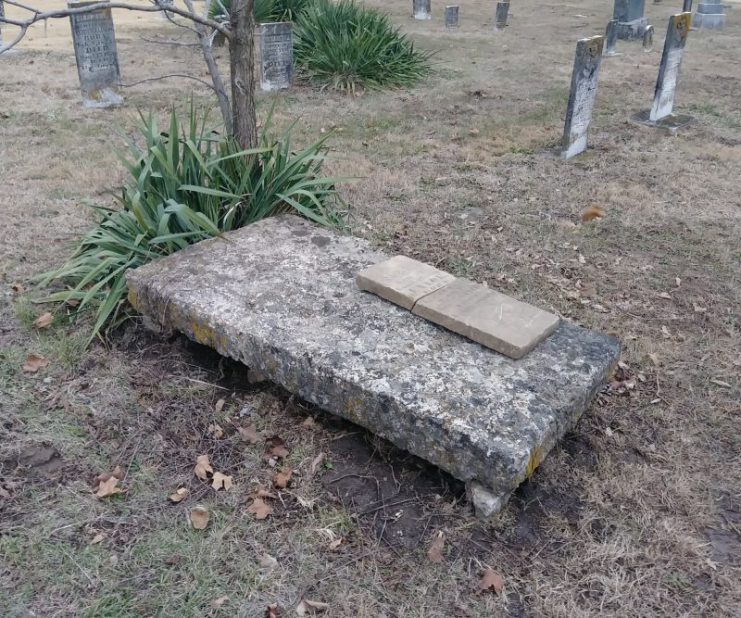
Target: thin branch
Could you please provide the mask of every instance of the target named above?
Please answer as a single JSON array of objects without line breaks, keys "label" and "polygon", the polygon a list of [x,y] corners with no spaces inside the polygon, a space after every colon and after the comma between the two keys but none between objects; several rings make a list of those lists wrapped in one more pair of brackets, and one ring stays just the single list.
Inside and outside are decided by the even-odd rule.
[{"label": "thin branch", "polygon": [[140,40],[150,43],[160,45],[167,45],[183,47],[199,47],[199,43],[184,43],[172,40],[159,40],[146,37],[140,36]]},{"label": "thin branch", "polygon": [[164,11],[179,15],[203,26],[207,26],[220,32],[228,39],[231,35],[229,29],[223,24],[201,16],[196,13],[185,10],[173,5],[166,8],[160,5],[146,6],[128,4],[121,2],[97,2],[81,7],[51,10],[42,12],[37,9],[22,4],[13,0],[4,0],[7,4],[19,7],[33,13],[32,17],[24,20],[20,20],[4,17],[0,18],[0,23],[5,23],[23,28],[27,28],[37,22],[48,19],[65,18],[74,15],[83,14],[106,9],[116,9],[154,13]]},{"label": "thin branch", "polygon": [[161,80],[171,78],[187,78],[199,82],[212,90],[216,92],[216,88],[211,84],[206,81],[194,76],[188,74],[174,73],[150,78],[147,78],[130,83],[125,84],[120,82],[118,86],[125,88],[133,87],[143,83]]}]

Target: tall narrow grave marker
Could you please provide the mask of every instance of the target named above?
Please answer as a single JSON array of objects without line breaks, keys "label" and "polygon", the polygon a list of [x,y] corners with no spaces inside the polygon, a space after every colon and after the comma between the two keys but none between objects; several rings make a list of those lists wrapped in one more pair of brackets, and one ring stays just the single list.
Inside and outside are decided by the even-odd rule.
[{"label": "tall narrow grave marker", "polygon": [[655,92],[654,102],[649,115],[649,121],[655,122],[669,116],[673,110],[676,89],[683,52],[691,23],[691,13],[682,13],[671,16],[665,41]]},{"label": "tall narrow grave marker", "polygon": [[644,32],[643,39],[643,52],[651,52],[653,49],[653,45],[654,29],[652,25],[648,25]]},{"label": "tall narrow grave marker", "polygon": [[614,19],[608,22],[606,29],[604,49],[604,56],[615,56],[619,54],[616,51],[616,47],[618,35],[618,21]]},{"label": "tall narrow grave marker", "polygon": [[613,19],[618,20],[618,38],[629,40],[642,38],[644,31],[648,24],[647,18],[645,16],[645,0],[614,0],[614,8]]},{"label": "tall narrow grave marker", "polygon": [[576,51],[564,131],[562,157],[568,159],[584,151],[587,146],[587,132],[591,119],[597,92],[598,80],[605,37],[600,35],[578,40]]},{"label": "tall narrow grave marker", "polygon": [[445,6],[445,28],[450,29],[457,28],[459,24],[459,5],[454,5],[452,6]]},{"label": "tall narrow grave marker", "polygon": [[292,22],[263,23],[258,27],[260,56],[260,83],[262,91],[274,91],[291,88],[293,77],[293,57]]},{"label": "tall narrow grave marker", "polygon": [[412,0],[413,16],[415,20],[431,20],[431,0]]},{"label": "tall narrow grave marker", "polygon": [[[79,79],[83,96],[84,107],[98,108],[115,107],[123,104],[123,97],[116,91],[120,81],[120,74],[114,25],[110,8],[102,8],[91,12],[70,15],[71,27]],[[75,2],[68,2],[68,8],[78,8],[97,3],[96,1],[86,0]]]},{"label": "tall narrow grave marker", "polygon": [[507,27],[509,5],[510,5],[509,1],[501,1],[497,3],[496,7],[495,20],[495,26],[497,30],[501,30]]}]

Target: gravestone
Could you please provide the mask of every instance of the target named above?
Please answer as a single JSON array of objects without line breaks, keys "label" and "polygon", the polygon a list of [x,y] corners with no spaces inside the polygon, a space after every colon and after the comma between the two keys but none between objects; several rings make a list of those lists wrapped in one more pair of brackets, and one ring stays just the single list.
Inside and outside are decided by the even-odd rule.
[{"label": "gravestone", "polygon": [[644,31],[648,24],[647,18],[645,16],[645,0],[614,0],[614,8],[613,19],[618,20],[618,38],[628,40],[642,38]]},{"label": "gravestone", "polygon": [[720,0],[704,0],[698,3],[697,9],[693,21],[694,28],[722,29],[725,25],[725,8]]},{"label": "gravestone", "polygon": [[643,37],[643,52],[651,52],[653,49],[653,45],[654,29],[652,25],[648,25],[645,30]]},{"label": "gravestone", "polygon": [[[91,12],[70,15],[71,28],[79,79],[83,96],[83,106],[90,108],[104,108],[123,105],[123,98],[117,91],[120,80],[120,75],[114,26],[110,7]],[[68,8],[77,8],[95,4],[97,0],[85,0],[77,2],[68,2]]]},{"label": "gravestone", "polygon": [[596,96],[604,42],[605,36],[592,36],[578,41],[576,51],[566,116],[562,147],[562,158],[568,159],[583,152],[587,146],[587,132],[591,119]]},{"label": "gravestone", "polygon": [[[4,18],[5,17],[4,4],[3,0],[0,0],[0,18]],[[0,22],[0,48],[4,45],[3,41],[2,30],[2,26],[3,26],[2,22]]]},{"label": "gravestone", "polygon": [[445,6],[445,27],[449,29],[457,28],[459,24],[459,8],[458,4],[453,6]]},{"label": "gravestone", "polygon": [[260,83],[262,91],[275,91],[290,88],[292,84],[293,74],[293,57],[292,22],[261,23],[258,29],[260,60]]},{"label": "gravestone", "polygon": [[654,123],[672,114],[682,57],[691,23],[691,13],[682,13],[671,16],[665,41],[655,92],[654,102],[649,114],[649,121]]},{"label": "gravestone", "polygon": [[618,55],[616,49],[618,30],[618,21],[613,19],[608,22],[606,29],[604,49],[604,56],[614,56]]},{"label": "gravestone", "polygon": [[[479,515],[486,518],[502,508],[515,488],[531,475],[554,445],[572,428],[612,372],[619,358],[619,343],[612,338],[561,319],[555,331],[522,358],[515,360],[482,346],[357,287],[355,278],[361,271],[389,259],[366,240],[328,230],[295,216],[271,217],[188,248],[127,273],[130,302],[160,332],[180,331],[190,338],[240,362],[296,395],[334,414],[365,427],[398,446],[440,467],[465,483]],[[416,296],[415,281],[409,281],[403,292]],[[548,473],[560,475],[556,466]]]},{"label": "gravestone", "polygon": [[[174,5],[174,0],[156,0],[156,5],[163,7],[169,7]],[[174,15],[166,11],[162,11],[158,13],[160,17],[165,20],[169,20]]]},{"label": "gravestone", "polygon": [[684,0],[682,12],[691,12],[693,0]]},{"label": "gravestone", "polygon": [[431,13],[431,0],[412,0],[413,16],[415,20],[429,20],[432,18]]},{"label": "gravestone", "polygon": [[508,16],[509,6],[510,4],[508,0],[503,2],[497,2],[496,8],[495,19],[495,26],[497,30],[501,30],[507,27]]}]

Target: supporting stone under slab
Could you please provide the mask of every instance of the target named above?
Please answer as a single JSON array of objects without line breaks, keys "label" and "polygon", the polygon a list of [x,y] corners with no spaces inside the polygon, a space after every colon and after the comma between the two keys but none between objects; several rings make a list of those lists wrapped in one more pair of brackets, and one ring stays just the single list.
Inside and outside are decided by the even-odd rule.
[{"label": "supporting stone under slab", "polygon": [[128,273],[129,297],[133,305],[161,329],[175,330],[244,364],[308,401],[367,428],[404,449],[435,464],[465,482],[480,515],[488,517],[503,507],[512,491],[531,474],[558,440],[571,429],[612,371],[620,353],[616,339],[562,321],[557,330],[522,359],[513,360],[437,326],[355,286],[356,273],[389,257],[372,249],[367,241],[326,230],[293,216],[270,218],[194,246]]}]

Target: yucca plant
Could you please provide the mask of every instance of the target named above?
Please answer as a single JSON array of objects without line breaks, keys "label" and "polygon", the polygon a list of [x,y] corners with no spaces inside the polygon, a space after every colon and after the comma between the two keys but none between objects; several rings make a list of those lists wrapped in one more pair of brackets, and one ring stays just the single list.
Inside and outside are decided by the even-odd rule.
[{"label": "yucca plant", "polygon": [[[263,23],[279,21],[297,21],[303,10],[314,0],[254,0],[254,6],[253,11],[256,23]],[[209,10],[211,19],[219,21],[227,21],[229,18],[229,11],[231,7],[231,0],[212,0]]]},{"label": "yucca plant", "polygon": [[408,87],[414,85],[429,72],[430,52],[422,52],[415,49],[412,41],[391,24],[388,16],[357,4],[352,0],[312,0],[310,6],[304,10],[294,32],[294,55],[297,65],[306,76],[324,86],[350,92],[360,89],[378,89],[390,87]]},{"label": "yucca plant", "polygon": [[144,144],[131,144],[131,157],[122,159],[130,175],[119,199],[121,210],[113,210],[92,206],[100,216],[100,222],[84,236],[71,258],[60,268],[38,277],[42,286],[60,282],[66,289],[48,295],[42,302],[62,302],[74,307],[76,315],[89,309],[95,313],[91,339],[120,323],[125,317],[126,271],[199,241],[277,214],[294,212],[327,227],[344,228],[345,206],[335,189],[337,180],[320,175],[326,157],[325,138],[299,151],[293,152],[290,142],[290,128],[281,138],[269,139],[269,128],[264,131],[261,148],[241,151],[234,139],[220,136],[208,130],[208,113],[199,114],[191,104],[189,122],[183,127],[173,109],[167,131],[161,132],[154,118],[141,116],[140,130]]}]

